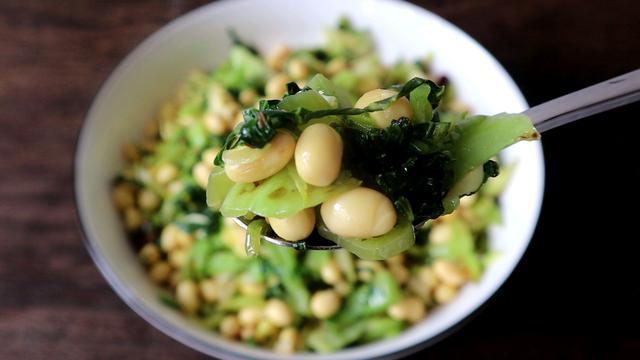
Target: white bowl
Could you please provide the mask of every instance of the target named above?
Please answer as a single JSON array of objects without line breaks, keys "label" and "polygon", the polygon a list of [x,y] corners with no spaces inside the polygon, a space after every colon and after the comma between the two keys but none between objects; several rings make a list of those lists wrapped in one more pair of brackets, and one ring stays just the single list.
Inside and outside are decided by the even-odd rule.
[{"label": "white bowl", "polygon": [[[386,0],[327,0],[319,1],[269,0],[219,1],[197,9],[168,24],[137,47],[118,67],[103,86],[94,101],[80,135],[75,162],[75,188],[78,211],[89,251],[104,276],[121,298],[137,313],[163,332],[181,342],[204,353],[223,358],[249,358],[282,359],[282,355],[228,341],[190,321],[158,300],[159,289],[151,283],[128,243],[110,199],[110,181],[121,167],[120,144],[140,138],[146,121],[151,118],[161,102],[172,95],[178,83],[194,68],[212,68],[224,59],[230,44],[226,31],[233,27],[241,37],[264,51],[279,43],[301,46],[321,44],[324,29],[334,25],[340,15],[348,15],[358,27],[365,27],[372,31],[384,62],[391,62],[400,58],[417,58],[431,52],[435,54],[434,67],[438,73],[446,74],[456,86],[460,98],[478,113],[491,114],[504,111],[517,112],[528,108],[524,98],[510,77],[494,58],[476,42],[457,28],[434,14],[405,2]],[[505,224],[492,230],[491,246],[502,254],[487,270],[479,282],[466,286],[456,300],[431,312],[425,320],[392,339],[347,349],[333,354],[333,359],[367,359],[406,353],[433,342],[472,313],[494,293],[512,272],[530,241],[539,213],[543,192],[544,170],[542,150],[539,143],[520,143],[501,154],[507,162],[517,161],[519,165],[509,186],[501,199]],[[298,359],[317,359],[321,354],[298,354],[291,357]]]}]

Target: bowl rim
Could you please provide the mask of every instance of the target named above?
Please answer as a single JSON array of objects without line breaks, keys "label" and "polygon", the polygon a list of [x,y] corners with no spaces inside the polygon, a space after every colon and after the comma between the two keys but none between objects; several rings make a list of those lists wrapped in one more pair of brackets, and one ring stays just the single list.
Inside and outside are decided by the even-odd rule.
[{"label": "bowl rim", "polygon": [[[82,149],[88,126],[95,110],[97,101],[106,94],[116,78],[142,53],[162,40],[166,34],[189,25],[196,18],[205,17],[210,9],[231,6],[241,2],[251,3],[255,0],[220,0],[199,6],[173,19],[155,30],[129,50],[127,54],[107,76],[102,82],[85,115],[76,136],[72,169],[72,180],[75,217],[83,243],[96,266],[109,285],[124,302],[139,316],[167,336],[206,355],[229,359],[248,359],[248,356],[228,351],[191,335],[179,326],[172,323],[145,306],[116,275],[105,255],[101,253],[90,236],[84,218],[84,211],[80,200],[82,196],[80,188]],[[546,173],[542,145],[538,145],[543,163],[540,169],[540,196],[534,209],[535,219],[526,242],[508,274],[498,282],[493,292],[474,309],[442,331],[426,339],[407,347],[393,350],[374,357],[388,359],[409,355],[426,348],[442,340],[456,332],[481,313],[496,297],[515,270],[519,267],[523,257],[529,247],[537,227],[544,198]],[[416,12],[422,12],[447,25],[475,46],[502,72],[505,78],[515,90],[523,105],[528,106],[523,94],[511,76],[495,57],[476,40],[454,24],[442,17],[418,5],[402,0],[364,0],[368,2],[378,2],[406,8]],[[324,354],[311,354],[320,357]]]}]

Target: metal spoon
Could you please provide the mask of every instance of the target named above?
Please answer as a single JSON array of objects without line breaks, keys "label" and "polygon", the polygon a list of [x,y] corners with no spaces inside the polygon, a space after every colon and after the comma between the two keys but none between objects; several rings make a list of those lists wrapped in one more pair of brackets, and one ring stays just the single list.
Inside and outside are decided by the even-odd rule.
[{"label": "metal spoon", "polygon": [[[544,132],[559,126],[611,109],[640,100],[640,69],[625,74],[541,104],[522,112],[529,117],[539,132]],[[262,236],[262,239],[273,244],[297,249],[324,250],[333,250],[342,248],[333,242],[320,236],[314,232],[309,238],[296,242],[284,240],[272,233]],[[241,227],[246,230],[250,221],[243,218],[234,218],[235,222]],[[423,226],[424,222],[414,225],[416,229]]]}]

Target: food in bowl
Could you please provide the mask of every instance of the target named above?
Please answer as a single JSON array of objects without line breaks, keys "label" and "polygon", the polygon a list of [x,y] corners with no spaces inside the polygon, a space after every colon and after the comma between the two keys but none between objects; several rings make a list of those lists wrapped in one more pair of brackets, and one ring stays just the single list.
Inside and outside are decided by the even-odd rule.
[{"label": "food in bowl", "polygon": [[[396,335],[411,324],[420,321],[434,306],[451,301],[464,284],[479,277],[492,254],[486,246],[488,225],[499,221],[500,213],[496,199],[506,179],[504,175],[493,179],[475,195],[465,198],[456,212],[429,222],[416,232],[416,243],[405,252],[382,261],[361,260],[345,250],[330,252],[314,251],[302,252],[263,243],[259,257],[248,257],[244,248],[245,232],[206,205],[205,190],[215,157],[223,146],[226,135],[242,120],[241,108],[255,106],[260,97],[281,98],[290,80],[299,81],[298,88],[305,88],[313,73],[321,73],[344,89],[354,99],[371,90],[409,81],[412,77],[433,78],[427,61],[399,63],[390,67],[383,66],[374,52],[372,39],[367,32],[354,29],[346,22],[328,32],[328,44],[319,49],[291,51],[283,46],[266,59],[239,41],[232,47],[228,61],[212,73],[194,72],[171,100],[161,107],[157,119],[149,123],[146,140],[123,147],[129,162],[115,181],[114,202],[152,280],[168,290],[162,300],[225,337],[281,352],[310,351],[327,352]],[[443,97],[442,109],[461,108],[449,86]]]},{"label": "food in bowl", "polygon": [[314,230],[321,236],[336,243],[364,260],[384,260],[408,250],[415,242],[414,227],[453,211],[462,197],[476,193],[487,179],[498,175],[498,164],[491,159],[503,148],[521,140],[539,138],[528,116],[517,114],[466,117],[462,114],[438,111],[445,88],[429,80],[415,77],[400,85],[386,89],[377,88],[366,92],[354,103],[346,90],[318,73],[301,89],[295,82],[287,83],[287,92],[281,100],[262,100],[258,109],[252,108],[243,111],[243,119],[227,137],[214,162],[216,166],[209,179],[207,202],[224,216],[250,218],[247,248],[254,251],[259,246],[261,235],[270,229],[283,239],[294,242],[307,239]]}]

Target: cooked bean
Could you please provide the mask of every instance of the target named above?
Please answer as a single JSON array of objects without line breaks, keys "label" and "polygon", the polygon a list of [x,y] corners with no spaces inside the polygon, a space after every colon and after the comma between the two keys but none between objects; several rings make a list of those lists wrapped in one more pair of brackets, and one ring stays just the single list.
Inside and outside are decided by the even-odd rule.
[{"label": "cooked bean", "polygon": [[186,262],[188,258],[189,254],[189,252],[184,249],[180,248],[172,250],[169,254],[168,259],[168,260],[171,265],[176,269],[180,269]]},{"label": "cooked bean", "polygon": [[352,291],[352,287],[350,283],[346,281],[341,281],[333,285],[334,290],[340,295],[343,296],[347,296]]},{"label": "cooked bean", "polygon": [[324,290],[316,292],[311,298],[310,307],[313,315],[320,319],[326,319],[334,315],[340,308],[342,300],[340,295],[334,290]]},{"label": "cooked bean", "polygon": [[264,319],[257,324],[254,335],[255,339],[260,342],[267,340],[273,336],[278,332],[278,327],[268,320]]},{"label": "cooked bean", "polygon": [[431,267],[427,266],[421,266],[416,272],[416,276],[422,288],[431,289],[437,285],[439,281]]},{"label": "cooked bean", "polygon": [[176,289],[176,298],[182,309],[189,313],[195,312],[200,306],[200,300],[198,294],[198,288],[194,281],[188,280],[184,280],[186,281],[179,282]]},{"label": "cooked bean", "polygon": [[328,63],[326,67],[326,73],[331,76],[332,76],[338,73],[347,68],[347,61],[341,58],[335,58],[328,62]]},{"label": "cooked bean", "polygon": [[404,320],[409,322],[414,323],[424,318],[426,313],[425,309],[425,305],[422,300],[416,297],[408,297],[390,306],[387,312],[388,312],[389,316],[397,320]]},{"label": "cooked bean", "polygon": [[218,114],[213,113],[209,113],[204,116],[203,121],[205,126],[208,131],[215,135],[221,135],[228,131],[229,127],[225,120]]},{"label": "cooked bean", "polygon": [[323,203],[321,207],[321,215],[325,224],[330,231],[342,237],[367,238],[382,235],[390,231],[396,223],[397,215],[392,203],[386,196],[381,193],[371,189],[362,187],[359,187],[335,196]]},{"label": "cooked bean", "polygon": [[219,290],[219,286],[215,279],[204,279],[199,282],[199,289],[202,296],[205,300],[209,302],[215,302],[218,298]]},{"label": "cooked bean", "polygon": [[174,165],[170,163],[165,163],[157,168],[155,174],[155,178],[158,183],[162,185],[166,185],[176,178],[179,174],[178,168]]},{"label": "cooked bean", "polygon": [[364,77],[366,78],[362,78],[357,82],[357,86],[356,86],[358,93],[363,93],[363,94],[367,92],[378,88],[381,86],[381,82],[379,79],[371,77]]},{"label": "cooked bean", "polygon": [[292,324],[294,319],[294,313],[287,304],[283,301],[279,299],[274,299],[269,300],[265,306],[264,310],[264,314],[265,318],[275,325],[279,327],[284,327],[288,326]]},{"label": "cooked bean", "polygon": [[456,297],[458,293],[458,289],[456,287],[446,284],[441,284],[436,287],[434,292],[434,296],[435,300],[439,303],[448,303],[452,301]]},{"label": "cooked bean", "polygon": [[409,280],[410,274],[408,270],[404,265],[400,264],[390,264],[389,266],[389,270],[398,283],[403,284],[407,282]]},{"label": "cooked bean", "polygon": [[173,224],[169,224],[163,228],[160,238],[160,245],[162,249],[166,252],[170,252],[177,248],[182,248],[190,246],[193,241],[193,237],[189,234],[183,231],[177,226]]},{"label": "cooked bean", "polygon": [[463,284],[468,278],[467,274],[465,270],[455,263],[447,260],[441,259],[437,259],[433,265],[433,270],[437,278],[444,283],[452,286],[457,287]]},{"label": "cooked bean", "polygon": [[281,73],[275,75],[269,79],[265,87],[265,93],[267,98],[272,99],[277,99],[281,98],[285,94],[287,90],[286,85],[292,80],[285,74]]},{"label": "cooked bean", "polygon": [[160,197],[154,192],[146,189],[139,192],[138,197],[138,203],[140,207],[145,210],[154,210],[159,206],[160,202]]},{"label": "cooked bean", "polygon": [[159,261],[161,256],[160,250],[156,244],[152,243],[147,243],[140,249],[139,254],[140,259],[146,264],[149,265],[153,264]]},{"label": "cooked bean", "polygon": [[[387,108],[387,109],[370,113],[371,117],[379,128],[385,128],[389,126],[393,120],[403,117],[411,118],[413,114],[411,106],[408,100],[404,97],[398,99]],[[358,100],[355,105],[356,108],[364,108],[372,103],[388,98],[397,94],[397,91],[385,89],[374,89],[363,94]]]},{"label": "cooked bean", "polygon": [[125,184],[121,184],[114,188],[112,195],[113,201],[116,207],[121,210],[128,208],[133,206],[135,202],[134,194],[135,190],[131,185]]},{"label": "cooked bean", "polygon": [[325,283],[330,284],[336,284],[342,281],[342,277],[340,268],[335,260],[330,260],[323,265],[320,270],[320,274],[321,278]]},{"label": "cooked bean", "polygon": [[282,330],[273,346],[274,352],[285,353],[291,353],[295,352],[298,341],[299,336],[298,332],[295,328],[289,327]]},{"label": "cooked bean", "polygon": [[216,157],[220,150],[220,148],[216,147],[211,147],[213,148],[209,148],[204,151],[203,152],[201,158],[204,163],[211,168],[209,169],[212,170],[214,166],[214,161]]},{"label": "cooked bean", "polygon": [[315,208],[308,208],[286,218],[268,218],[271,227],[277,235],[286,240],[293,241],[298,241],[306,238],[313,232],[315,225]]},{"label": "cooked bean", "polygon": [[260,297],[264,296],[266,291],[266,287],[261,282],[242,281],[239,286],[239,290],[243,295],[252,296],[256,296]]},{"label": "cooked bean", "polygon": [[266,61],[269,66],[273,69],[278,71],[282,69],[287,59],[291,53],[291,49],[288,47],[283,45],[279,45],[267,56]]},{"label": "cooked bean", "polygon": [[440,222],[433,224],[428,237],[429,241],[433,244],[443,244],[449,241],[453,235],[452,228],[449,224]]},{"label": "cooked bean", "polygon": [[149,275],[153,282],[160,284],[166,282],[171,274],[172,269],[168,262],[164,261],[159,261],[152,265],[149,271]]},{"label": "cooked bean", "polygon": [[242,105],[248,107],[252,106],[255,103],[258,96],[257,92],[253,89],[252,88],[248,88],[241,91],[239,95],[239,99]]},{"label": "cooked bean", "polygon": [[305,129],[298,140],[295,150],[295,161],[297,172],[304,181],[312,185],[319,186],[327,186],[334,182],[340,173],[342,160],[343,148],[343,141],[339,134],[329,125],[318,123],[310,126]]},{"label": "cooked bean", "polygon": [[205,163],[201,161],[195,164],[192,169],[192,175],[197,184],[204,189],[207,189],[209,175],[211,172],[211,168]]},{"label": "cooked bean", "polygon": [[291,78],[295,80],[301,80],[306,78],[309,74],[309,67],[303,60],[299,59],[291,59],[287,66],[287,71]]},{"label": "cooked bean", "polygon": [[248,307],[240,310],[238,314],[239,322],[244,326],[254,326],[262,319],[263,313],[261,309],[254,307]]},{"label": "cooked bean", "polygon": [[219,328],[220,328],[220,332],[224,337],[231,338],[238,336],[240,329],[240,324],[237,317],[233,315],[229,315],[224,317],[220,323]]},{"label": "cooked bean", "polygon": [[222,156],[225,164],[225,172],[230,179],[235,182],[245,183],[258,181],[270,177],[285,167],[293,156],[295,147],[295,140],[291,134],[285,131],[279,131],[277,135],[263,149],[253,149],[243,146],[230,150],[225,151]]},{"label": "cooked bean", "polygon": [[124,218],[125,226],[128,230],[135,230],[139,228],[142,224],[144,219],[141,212],[137,209],[133,207],[130,207],[125,210],[124,214]]},{"label": "cooked bean", "polygon": [[242,326],[240,333],[240,338],[244,341],[248,341],[252,338],[254,337],[256,329],[256,325],[253,325],[249,326]]}]

